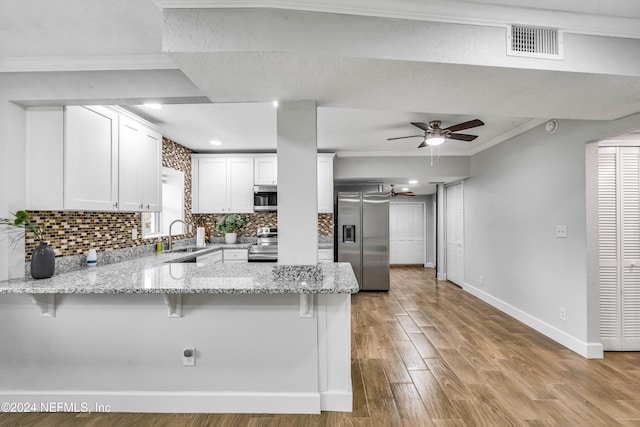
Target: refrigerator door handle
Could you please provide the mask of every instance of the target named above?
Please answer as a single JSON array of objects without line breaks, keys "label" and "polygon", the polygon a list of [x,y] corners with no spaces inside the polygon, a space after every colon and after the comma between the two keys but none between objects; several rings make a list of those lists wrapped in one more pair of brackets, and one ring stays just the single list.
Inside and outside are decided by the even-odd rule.
[{"label": "refrigerator door handle", "polygon": [[354,225],[343,225],[343,234],[342,232],[343,238],[343,243],[347,242],[351,243],[355,243],[356,241],[356,226]]}]

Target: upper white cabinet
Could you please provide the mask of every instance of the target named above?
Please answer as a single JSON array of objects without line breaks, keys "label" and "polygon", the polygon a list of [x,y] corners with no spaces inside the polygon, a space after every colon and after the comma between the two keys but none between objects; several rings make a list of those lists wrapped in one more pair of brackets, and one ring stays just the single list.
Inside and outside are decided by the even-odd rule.
[{"label": "upper white cabinet", "polygon": [[277,185],[277,156],[269,156],[267,157],[254,157],[254,185],[258,186],[269,185]]},{"label": "upper white cabinet", "polygon": [[193,213],[248,213],[253,212],[253,189],[254,181],[253,177],[254,165],[252,157],[225,157],[213,155],[196,155],[192,156]]},{"label": "upper white cabinet", "polygon": [[161,168],[162,162],[162,141],[159,133],[128,117],[121,116],[119,124],[119,179],[118,183],[119,195],[119,209],[126,211],[160,211],[162,204],[162,172]]},{"label": "upper white cabinet", "polygon": [[65,108],[64,123],[64,209],[75,209],[108,211],[117,209],[118,155],[118,114],[112,110],[99,106],[84,107],[80,106],[70,106]]},{"label": "upper white cabinet", "polygon": [[110,107],[98,106],[66,106],[68,107],[38,108],[28,110],[26,124],[26,184],[27,208],[34,210],[138,211],[142,210],[157,211],[161,209],[161,188],[162,143],[160,134],[143,123]]},{"label": "upper white cabinet", "polygon": [[333,195],[333,154],[318,154],[317,179],[318,213],[333,213],[334,208]]}]

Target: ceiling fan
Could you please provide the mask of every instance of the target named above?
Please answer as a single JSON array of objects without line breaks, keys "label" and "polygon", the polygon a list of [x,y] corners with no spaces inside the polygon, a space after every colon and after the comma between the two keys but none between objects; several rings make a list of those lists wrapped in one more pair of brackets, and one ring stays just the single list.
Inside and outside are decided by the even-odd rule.
[{"label": "ceiling fan", "polygon": [[420,135],[415,135],[400,137],[388,138],[388,141],[409,138],[420,137],[424,138],[422,142],[417,148],[422,148],[428,146],[428,145],[433,146],[442,144],[446,139],[450,139],[469,142],[477,138],[477,135],[463,134],[456,132],[484,125],[484,122],[478,119],[473,120],[461,123],[445,128],[441,128],[441,120],[431,120],[428,124],[420,122],[411,122],[412,125],[424,131],[424,134]]},{"label": "ceiling fan", "polygon": [[391,197],[402,196],[415,196],[415,192],[414,194],[412,191],[404,191],[396,192],[394,186],[394,184],[391,184],[391,189],[390,194],[391,192]]}]

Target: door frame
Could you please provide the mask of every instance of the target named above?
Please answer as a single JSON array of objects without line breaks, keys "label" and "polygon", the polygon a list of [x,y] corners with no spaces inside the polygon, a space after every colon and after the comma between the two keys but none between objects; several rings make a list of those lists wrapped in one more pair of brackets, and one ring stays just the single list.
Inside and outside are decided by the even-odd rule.
[{"label": "door frame", "polygon": [[[449,280],[447,277],[448,266],[447,253],[447,218],[446,214],[447,210],[447,197],[446,192],[447,188],[457,185],[461,185],[463,207],[462,222],[462,277],[461,279],[464,284],[464,280],[465,236],[465,226],[464,184],[464,180],[459,180],[450,183],[438,185],[438,217],[439,219],[437,227],[437,249],[438,253],[437,260],[437,280]],[[452,282],[458,286],[463,285]]]}]

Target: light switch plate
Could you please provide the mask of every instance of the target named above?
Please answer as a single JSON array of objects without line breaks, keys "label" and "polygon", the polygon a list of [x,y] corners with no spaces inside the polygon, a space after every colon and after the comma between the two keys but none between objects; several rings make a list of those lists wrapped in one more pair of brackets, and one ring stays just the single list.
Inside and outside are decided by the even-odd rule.
[{"label": "light switch plate", "polygon": [[557,225],[556,228],[556,237],[559,238],[567,238],[567,226],[565,225]]}]

